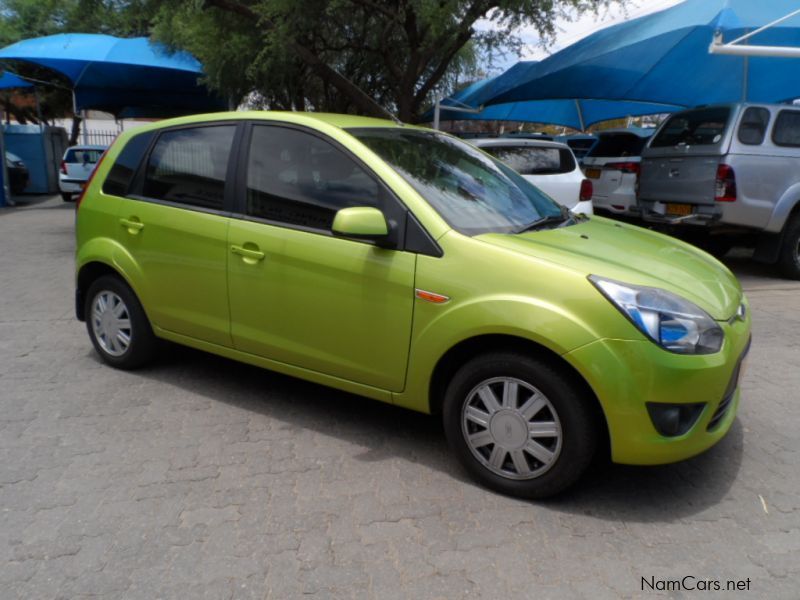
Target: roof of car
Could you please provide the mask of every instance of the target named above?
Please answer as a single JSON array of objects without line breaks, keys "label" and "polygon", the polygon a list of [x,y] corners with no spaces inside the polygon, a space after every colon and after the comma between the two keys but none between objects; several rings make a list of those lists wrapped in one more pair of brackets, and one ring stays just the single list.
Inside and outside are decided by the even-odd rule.
[{"label": "roof of car", "polygon": [[233,111],[192,115],[158,121],[138,128],[131,131],[143,131],[147,129],[158,129],[169,126],[186,125],[202,122],[247,119],[281,120],[298,123],[314,121],[345,129],[349,128],[370,127],[394,128],[399,127],[418,128],[409,124],[400,124],[392,120],[346,114],[294,111]]},{"label": "roof of car", "polygon": [[564,143],[547,140],[541,140],[526,138],[482,138],[470,140],[471,143],[479,147],[501,146],[516,147],[525,146],[534,147],[568,149],[569,147]]},{"label": "roof of car", "polygon": [[74,146],[70,146],[66,151],[73,150],[104,150],[108,147],[104,145],[76,145]]},{"label": "roof of car", "polygon": [[655,132],[657,128],[649,128],[632,127],[628,128],[617,128],[600,131],[594,134],[598,136],[618,134],[627,134],[645,138],[652,136]]}]

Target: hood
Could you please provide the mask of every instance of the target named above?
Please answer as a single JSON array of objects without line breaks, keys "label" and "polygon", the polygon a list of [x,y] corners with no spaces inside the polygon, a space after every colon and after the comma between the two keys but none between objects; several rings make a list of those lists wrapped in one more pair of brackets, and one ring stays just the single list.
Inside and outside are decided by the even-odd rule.
[{"label": "hood", "polygon": [[726,320],[735,314],[742,299],[741,286],[733,274],[717,260],[693,246],[670,237],[637,227],[598,217],[594,217],[574,225],[519,234],[504,234],[494,233],[477,236],[482,241],[540,259],[556,263],[585,275],[594,275],[627,283],[666,289],[695,303],[716,320]]}]

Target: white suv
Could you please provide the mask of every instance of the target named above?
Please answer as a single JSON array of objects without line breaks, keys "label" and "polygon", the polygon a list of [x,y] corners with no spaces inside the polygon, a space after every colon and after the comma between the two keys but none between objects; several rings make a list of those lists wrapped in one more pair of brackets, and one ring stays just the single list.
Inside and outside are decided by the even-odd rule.
[{"label": "white suv", "polygon": [[489,138],[472,140],[473,144],[506,164],[532,183],[555,201],[576,213],[593,214],[592,193],[592,183],[584,177],[572,150],[566,144],[550,141],[528,139]]},{"label": "white suv", "polygon": [[639,215],[637,203],[637,189],[641,168],[641,154],[649,138],[656,129],[629,128],[609,130],[598,133],[598,141],[583,159],[584,174],[592,181],[594,188],[593,200],[596,209],[609,213],[632,216]]},{"label": "white suv", "polygon": [[95,166],[106,149],[106,146],[92,145],[85,145],[81,146],[74,146],[67,149],[61,163],[59,177],[59,188],[62,198],[66,202],[72,201],[74,195],[79,194],[93,171]]}]

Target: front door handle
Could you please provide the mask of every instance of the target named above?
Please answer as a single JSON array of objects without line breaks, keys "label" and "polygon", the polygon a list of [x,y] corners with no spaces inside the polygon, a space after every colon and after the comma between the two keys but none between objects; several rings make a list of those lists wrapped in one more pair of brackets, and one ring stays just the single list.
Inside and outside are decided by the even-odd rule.
[{"label": "front door handle", "polygon": [[135,217],[129,219],[125,218],[121,218],[119,221],[122,226],[127,229],[130,234],[134,235],[141,231],[144,227],[144,224]]},{"label": "front door handle", "polygon": [[247,262],[254,262],[263,260],[265,257],[265,253],[257,249],[234,245],[231,245],[231,252],[238,255],[242,256]]}]

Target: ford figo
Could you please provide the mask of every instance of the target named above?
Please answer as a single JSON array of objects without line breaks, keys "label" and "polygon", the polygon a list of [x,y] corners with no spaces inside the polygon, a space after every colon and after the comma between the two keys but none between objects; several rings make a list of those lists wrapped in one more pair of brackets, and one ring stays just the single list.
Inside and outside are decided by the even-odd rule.
[{"label": "ford figo", "polygon": [[601,449],[619,463],[648,465],[678,461],[704,451],[724,437],[736,415],[742,366],[750,341],[749,306],[735,277],[713,257],[679,241],[626,224],[570,213],[500,161],[455,138],[423,128],[346,115],[256,112],[192,116],[153,124],[121,134],[99,164],[78,203],[76,309],[98,354],[112,367],[136,369],[155,356],[159,340],[167,340],[410,409],[441,416],[449,443],[464,467],[484,486],[528,499],[556,494],[577,480]]}]

